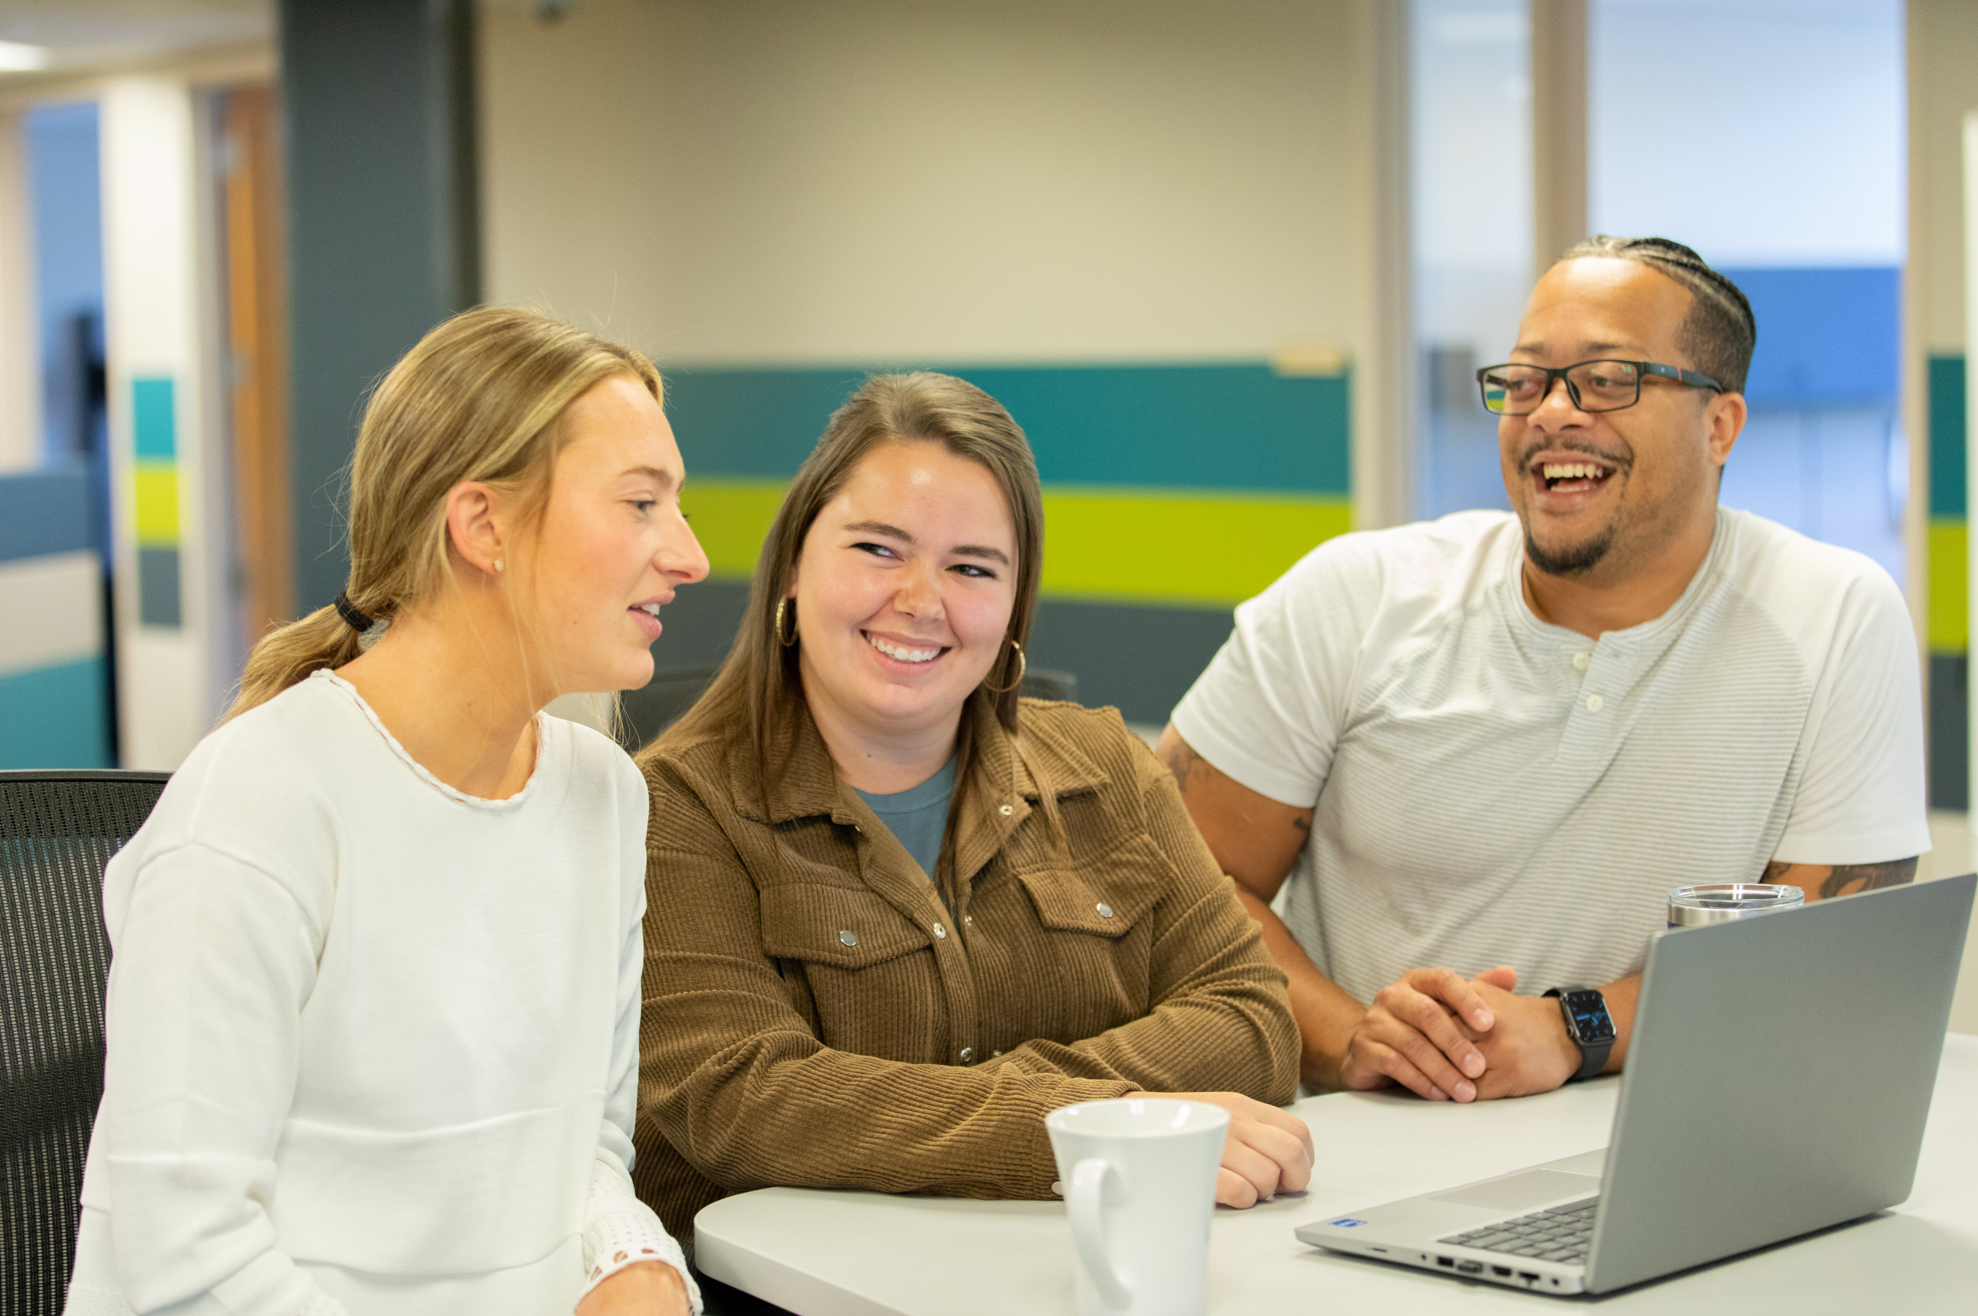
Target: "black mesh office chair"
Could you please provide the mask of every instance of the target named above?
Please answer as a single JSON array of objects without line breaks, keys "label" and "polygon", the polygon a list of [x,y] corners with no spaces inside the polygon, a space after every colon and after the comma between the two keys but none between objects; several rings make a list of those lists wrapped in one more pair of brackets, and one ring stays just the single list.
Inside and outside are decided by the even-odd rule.
[{"label": "black mesh office chair", "polygon": [[9,1316],[54,1316],[62,1311],[74,1253],[83,1163],[103,1084],[105,987],[110,956],[102,915],[102,874],[108,860],[142,824],[164,787],[168,774],[100,771],[0,771],[0,1311]]},{"label": "black mesh office chair", "polygon": [[[718,667],[700,667],[657,672],[648,686],[622,694],[625,748],[634,753],[668,727],[689,709],[713,680]],[[1024,696],[1061,701],[1075,701],[1077,679],[1073,673],[1032,667],[1025,674],[1020,691]]]}]

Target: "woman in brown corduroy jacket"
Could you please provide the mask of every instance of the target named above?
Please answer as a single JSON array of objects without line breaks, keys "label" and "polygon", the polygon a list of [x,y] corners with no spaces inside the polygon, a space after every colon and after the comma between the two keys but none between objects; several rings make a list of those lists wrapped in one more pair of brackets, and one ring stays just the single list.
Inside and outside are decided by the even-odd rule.
[{"label": "woman in brown corduroy jacket", "polygon": [[[1295,1095],[1299,1046],[1282,976],[1184,810],[1172,778],[1113,712],[1018,697],[1041,563],[1042,515],[1036,468],[1020,428],[988,394],[946,375],[871,378],[835,416],[793,484],[766,540],[734,651],[701,702],[639,756],[651,791],[636,1186],[675,1234],[688,1239],[696,1210],[725,1194],[773,1184],[985,1197],[1048,1198],[1056,1176],[1042,1116],[1069,1103],[1148,1091],[1211,1101],[1232,1111],[1217,1200],[1239,1207],[1307,1182],[1313,1152],[1304,1124],[1275,1107]],[[920,828],[910,831],[893,802],[926,799]]]}]

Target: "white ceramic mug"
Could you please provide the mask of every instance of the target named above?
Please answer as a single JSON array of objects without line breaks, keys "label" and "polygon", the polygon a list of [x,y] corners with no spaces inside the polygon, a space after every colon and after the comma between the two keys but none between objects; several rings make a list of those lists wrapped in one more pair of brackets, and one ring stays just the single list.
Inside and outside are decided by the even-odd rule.
[{"label": "white ceramic mug", "polygon": [[1228,1111],[1203,1103],[1151,1097],[1132,1097],[1070,1105],[1046,1116],[1078,1261],[1076,1287],[1080,1316],[1198,1316],[1206,1310],[1208,1248],[1218,1168],[1230,1118]]}]

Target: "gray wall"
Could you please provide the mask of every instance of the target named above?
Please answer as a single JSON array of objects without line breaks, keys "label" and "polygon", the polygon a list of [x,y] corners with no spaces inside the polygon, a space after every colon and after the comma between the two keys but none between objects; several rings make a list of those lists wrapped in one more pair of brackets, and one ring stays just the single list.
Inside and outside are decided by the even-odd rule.
[{"label": "gray wall", "polygon": [[293,493],[297,608],[306,611],[329,603],[348,578],[343,505],[344,477],[367,393],[398,358],[436,323],[480,299],[471,0],[282,0],[280,38],[290,232]]}]

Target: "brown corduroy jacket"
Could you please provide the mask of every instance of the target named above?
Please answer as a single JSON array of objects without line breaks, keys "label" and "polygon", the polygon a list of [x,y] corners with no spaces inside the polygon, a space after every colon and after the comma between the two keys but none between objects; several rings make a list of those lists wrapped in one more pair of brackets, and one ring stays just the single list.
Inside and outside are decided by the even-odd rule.
[{"label": "brown corduroy jacket", "polygon": [[[725,1194],[774,1184],[991,1198],[1046,1198],[1056,1177],[1042,1116],[1072,1102],[1146,1091],[1236,1091],[1278,1105],[1294,1097],[1300,1047],[1282,976],[1185,811],[1171,776],[1112,711],[1024,699],[1021,754],[979,694],[968,704],[979,761],[952,833],[953,911],[898,841],[839,777],[807,714],[770,759],[788,766],[766,809],[746,727],[668,743],[643,765],[651,792],[636,1185],[675,1236],[690,1241],[694,1213]],[[1056,795],[1064,828],[1054,829],[1039,804],[1039,777]]]}]

